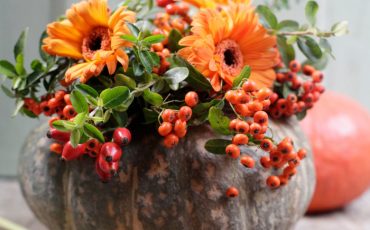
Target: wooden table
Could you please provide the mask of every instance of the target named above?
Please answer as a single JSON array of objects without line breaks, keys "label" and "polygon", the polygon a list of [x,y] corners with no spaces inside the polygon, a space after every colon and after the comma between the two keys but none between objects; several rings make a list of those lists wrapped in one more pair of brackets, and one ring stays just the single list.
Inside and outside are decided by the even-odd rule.
[{"label": "wooden table", "polygon": [[[346,208],[345,209],[328,214],[316,216],[308,216],[302,219],[293,230],[370,230],[370,191],[364,195]],[[30,230],[47,230],[40,222],[36,220],[32,213],[29,209],[24,200],[17,182],[13,180],[0,180],[0,216],[13,222]]]}]

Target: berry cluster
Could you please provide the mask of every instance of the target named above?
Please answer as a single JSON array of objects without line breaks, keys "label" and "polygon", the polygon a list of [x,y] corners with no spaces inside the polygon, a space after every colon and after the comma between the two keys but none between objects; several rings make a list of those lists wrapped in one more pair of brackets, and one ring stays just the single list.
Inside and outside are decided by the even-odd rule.
[{"label": "berry cluster", "polygon": [[69,119],[75,116],[76,113],[72,105],[70,100],[70,96],[67,92],[63,90],[59,90],[53,94],[48,94],[41,97],[40,103],[32,98],[24,98],[24,109],[25,109],[33,113],[34,115],[38,116],[43,113],[45,116],[51,116],[55,114],[60,117]]},{"label": "berry cluster", "polygon": [[112,175],[117,174],[119,167],[119,163],[123,153],[122,148],[127,145],[131,142],[131,135],[130,131],[126,128],[119,128],[115,129],[111,142],[107,142],[103,144],[95,139],[91,139],[86,142],[73,147],[70,141],[70,133],[59,131],[52,127],[52,122],[56,119],[51,119],[51,126],[48,132],[47,136],[57,142],[50,144],[50,150],[57,154],[61,154],[61,158],[66,161],[71,161],[79,158],[83,156],[88,156],[92,158],[96,158],[96,172],[102,181],[107,181],[111,179]]},{"label": "berry cluster", "polygon": [[284,117],[289,117],[306,111],[312,108],[319,99],[322,93],[324,93],[325,89],[321,83],[322,83],[324,77],[322,72],[318,71],[313,67],[309,65],[306,65],[302,68],[300,63],[295,60],[290,63],[288,72],[282,68],[277,74],[277,79],[274,92],[278,92],[272,95],[271,100],[272,104],[269,112],[272,117],[277,119]]},{"label": "berry cluster", "polygon": [[163,121],[157,130],[159,134],[164,137],[163,145],[167,148],[172,148],[178,144],[180,138],[185,138],[187,131],[187,122],[191,119],[192,115],[192,108],[198,104],[198,96],[196,92],[191,91],[186,94],[185,98],[185,102],[188,106],[183,106],[177,111],[170,109],[166,109],[162,112],[161,117]]},{"label": "berry cluster", "polygon": [[[229,125],[229,129],[234,133],[231,144],[226,147],[225,151],[228,156],[233,159],[240,159],[240,163],[247,168],[254,168],[255,162],[251,156],[245,155],[241,156],[240,146],[245,145],[258,146],[263,150],[270,153],[270,157],[262,157],[260,161],[263,167],[268,168],[273,167],[278,169],[288,164],[282,175],[278,177],[274,176],[267,177],[266,184],[271,188],[276,188],[285,183],[286,184],[289,178],[294,175],[295,167],[299,165],[300,160],[304,158],[304,150],[300,150],[299,154],[293,152],[293,144],[290,140],[290,138],[286,138],[276,146],[272,139],[266,135],[268,128],[269,116],[267,112],[270,107],[272,98],[274,94],[271,89],[265,88],[258,89],[254,82],[249,80],[243,83],[240,88],[230,90],[225,93],[225,98],[236,113],[237,118],[232,120]],[[226,192],[227,197],[236,197],[239,193],[237,188],[233,187],[229,187]]]},{"label": "berry cluster", "polygon": [[153,44],[150,51],[156,52],[160,59],[160,66],[153,69],[153,73],[161,74],[165,73],[169,69],[170,63],[166,60],[170,56],[169,43],[168,37],[171,31],[174,29],[183,34],[191,22],[191,19],[188,15],[189,9],[189,5],[185,3],[176,3],[171,0],[158,0],[157,5],[166,9],[165,13],[163,12],[157,13],[153,22],[156,27],[152,33],[155,34],[161,34],[166,36],[166,38],[163,42],[159,43]]}]

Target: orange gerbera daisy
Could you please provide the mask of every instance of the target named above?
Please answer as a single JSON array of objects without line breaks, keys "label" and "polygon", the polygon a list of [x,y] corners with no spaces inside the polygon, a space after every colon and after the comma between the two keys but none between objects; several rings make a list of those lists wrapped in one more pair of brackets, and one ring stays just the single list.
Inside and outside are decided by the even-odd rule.
[{"label": "orange gerbera daisy", "polygon": [[67,70],[65,81],[69,83],[80,77],[80,82],[85,82],[94,76],[98,76],[106,65],[110,74],[114,74],[117,66],[117,60],[127,70],[129,60],[128,56],[122,48],[131,46],[131,44],[119,37],[130,32],[125,23],[128,22],[135,23],[135,13],[126,10],[126,7],[119,7],[112,15],[108,9],[107,0],[87,0],[74,5],[66,13],[67,19],[49,24],[47,28],[48,37],[43,40],[43,48],[48,54],[77,59],[83,59],[85,62],[77,64]]},{"label": "orange gerbera daisy", "polygon": [[192,34],[180,40],[179,44],[185,47],[179,51],[179,55],[185,58],[201,72],[205,76],[209,78],[215,91],[221,91],[223,80],[227,85],[232,85],[234,79],[246,65],[250,66],[252,71],[250,78],[256,82],[260,87],[265,86],[271,87],[276,77],[273,68],[278,62],[278,53],[276,49],[276,38],[268,34],[266,30],[258,21],[258,17],[254,11],[249,5],[241,4],[231,4],[220,11],[216,9],[205,9],[200,11],[194,18],[192,25]]},{"label": "orange gerbera daisy", "polygon": [[199,8],[216,8],[218,4],[219,5],[227,5],[231,2],[235,3],[239,3],[250,4],[250,0],[184,0],[184,1],[189,3]]}]

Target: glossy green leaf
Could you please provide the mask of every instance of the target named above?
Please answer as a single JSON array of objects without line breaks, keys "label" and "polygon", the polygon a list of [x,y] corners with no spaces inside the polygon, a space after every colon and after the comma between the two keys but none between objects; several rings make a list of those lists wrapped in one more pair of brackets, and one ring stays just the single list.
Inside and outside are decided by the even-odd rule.
[{"label": "glossy green leaf", "polygon": [[53,122],[52,126],[56,129],[63,132],[69,132],[76,128],[76,126],[73,122],[69,121],[62,120],[58,120]]},{"label": "glossy green leaf", "polygon": [[16,61],[15,67],[16,71],[19,74],[17,75],[22,75],[26,74],[26,71],[24,67],[24,55],[22,53],[17,56]]},{"label": "glossy green leaf", "polygon": [[147,73],[151,73],[154,66],[158,66],[160,61],[160,60],[159,56],[155,53],[145,50],[139,52],[139,56],[141,63],[144,67],[144,68]]},{"label": "glossy green leaf", "polygon": [[17,77],[18,75],[15,68],[13,64],[6,60],[1,60],[0,63],[0,74],[7,76],[11,78]]},{"label": "glossy green leaf", "polygon": [[182,48],[179,44],[179,42],[182,38],[183,37],[181,33],[178,30],[174,29],[170,32],[168,39],[168,46],[171,52],[176,52]]},{"label": "glossy green leaf", "polygon": [[144,89],[143,96],[144,100],[150,104],[155,106],[159,106],[162,105],[163,101],[163,98],[160,94],[153,92],[148,89],[146,89],[145,91]]},{"label": "glossy green leaf", "polygon": [[43,64],[37,59],[36,59],[32,61],[31,64],[31,69],[36,72],[43,72],[44,70]]},{"label": "glossy green leaf", "polygon": [[133,24],[128,22],[126,22],[127,26],[128,27],[130,31],[133,36],[138,37],[140,32],[139,28]]},{"label": "glossy green leaf", "polygon": [[306,37],[300,37],[298,40],[298,46],[299,48],[306,57],[310,60],[314,61],[321,58],[322,56],[322,51],[320,47],[316,41],[313,38],[305,36]]},{"label": "glossy green leaf", "polygon": [[248,80],[250,76],[251,72],[251,68],[249,66],[245,66],[242,70],[240,74],[235,78],[233,82],[233,86],[234,88],[239,87],[242,82]]},{"label": "glossy green leaf", "polygon": [[306,5],[305,10],[305,14],[307,19],[312,26],[314,26],[316,23],[316,18],[319,7],[319,6],[316,1],[310,0],[309,0]]},{"label": "glossy green leaf", "polygon": [[348,21],[342,21],[337,23],[332,26],[331,30],[334,34],[336,36],[341,36],[345,35],[349,33],[348,26]]},{"label": "glossy green leaf", "polygon": [[98,140],[102,143],[106,142],[105,141],[105,139],[103,135],[100,130],[93,125],[86,123],[84,126],[84,131],[89,137],[94,138]]},{"label": "glossy green leaf", "polygon": [[280,22],[278,26],[279,31],[284,32],[291,32],[299,30],[299,26],[298,22],[291,20],[284,20]]},{"label": "glossy green leaf", "polygon": [[80,113],[75,116],[73,120],[73,121],[76,125],[78,127],[82,127],[84,123],[85,122],[87,117],[87,113],[83,112],[84,113]]},{"label": "glossy green leaf", "polygon": [[28,32],[28,28],[26,28],[20,35],[14,47],[14,57],[17,61],[17,59],[19,55],[23,55],[24,51],[25,43],[25,41],[27,37]]},{"label": "glossy green leaf", "polygon": [[70,138],[70,142],[72,146],[72,147],[76,148],[78,145],[80,141],[81,135],[81,134],[80,130],[76,129],[75,129],[73,130],[72,130]]},{"label": "glossy green leaf", "polygon": [[183,67],[176,67],[167,71],[164,75],[164,79],[168,84],[171,89],[176,91],[179,87],[179,84],[186,79],[189,75],[189,71],[187,68]]},{"label": "glossy green leaf", "polygon": [[209,121],[211,126],[216,132],[224,135],[228,135],[231,134],[229,127],[230,119],[226,116],[223,114],[222,110],[216,107],[211,107],[209,111],[208,118]]},{"label": "glossy green leaf", "polygon": [[133,43],[137,43],[138,41],[138,39],[134,36],[130,34],[126,34],[128,35],[122,35],[121,37],[122,39]]},{"label": "glossy green leaf", "polygon": [[275,15],[268,6],[264,5],[259,5],[256,10],[256,12],[260,15],[260,19],[262,23],[265,27],[273,29],[277,29],[278,27],[278,21],[276,16]]},{"label": "glossy green leaf", "polygon": [[73,107],[77,113],[84,113],[88,112],[89,108],[85,97],[81,92],[77,90],[73,90],[70,95],[70,99],[72,103]]},{"label": "glossy green leaf", "polygon": [[98,92],[93,88],[90,86],[86,84],[81,84],[83,83],[79,84],[78,84],[74,86],[77,90],[85,94],[90,95],[90,96],[95,98],[99,96]]},{"label": "glossy green leaf", "polygon": [[135,80],[123,74],[116,74],[115,77],[115,82],[117,86],[126,86],[131,89],[135,89],[137,85],[136,84]]},{"label": "glossy green leaf", "polygon": [[287,67],[288,65],[289,67],[289,63],[293,60],[295,59],[295,51],[293,46],[288,44],[286,38],[282,36],[278,36],[277,42],[279,51],[283,61]]},{"label": "glossy green leaf", "polygon": [[1,85],[1,88],[2,90],[7,96],[11,98],[15,98],[15,96],[13,92],[4,85]]},{"label": "glossy green leaf", "polygon": [[103,106],[107,108],[114,108],[120,105],[129,98],[130,94],[128,87],[124,86],[119,86],[111,89],[105,89],[100,95],[101,98],[103,102]]},{"label": "glossy green leaf", "polygon": [[219,155],[225,155],[226,149],[226,148],[231,142],[230,140],[220,139],[210,139],[212,140],[208,140],[205,145],[205,148],[208,152]]},{"label": "glossy green leaf", "polygon": [[186,79],[185,81],[189,83],[191,86],[199,91],[208,91],[212,89],[212,87],[210,83],[206,78],[205,76],[204,76],[198,71],[188,62],[182,58],[176,55],[173,56],[173,61],[177,66],[182,67],[186,67],[189,71],[189,75]]},{"label": "glossy green leaf", "polygon": [[143,39],[142,41],[150,45],[162,42],[166,37],[165,36],[161,34],[156,34],[158,35],[152,35]]}]

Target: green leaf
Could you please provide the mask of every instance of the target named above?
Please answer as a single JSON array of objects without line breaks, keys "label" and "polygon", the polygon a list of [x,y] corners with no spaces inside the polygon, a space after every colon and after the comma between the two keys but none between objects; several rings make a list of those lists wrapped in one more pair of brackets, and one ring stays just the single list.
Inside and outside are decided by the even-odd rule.
[{"label": "green leaf", "polygon": [[126,21],[127,27],[128,27],[130,31],[133,36],[138,37],[140,32],[139,28],[134,25],[134,24],[127,22]]},{"label": "green leaf", "polygon": [[94,138],[98,140],[102,143],[106,142],[105,141],[105,139],[103,135],[100,130],[93,125],[87,123],[84,125],[84,129],[85,135],[86,133],[89,137]]},{"label": "green leaf", "polygon": [[122,39],[133,43],[137,43],[138,41],[138,39],[134,36],[130,34],[126,35],[122,35],[121,37]]},{"label": "green leaf", "polygon": [[16,63],[15,66],[16,72],[19,74],[17,75],[22,75],[26,74],[26,71],[24,67],[24,56],[23,54],[19,54],[16,59]]},{"label": "green leaf", "polygon": [[311,25],[312,26],[314,26],[316,23],[316,17],[319,7],[319,6],[316,1],[311,0],[307,2],[305,9],[305,14],[307,19]]},{"label": "green leaf", "polygon": [[296,114],[297,119],[300,121],[304,119],[305,118],[307,114],[307,110],[305,110],[301,112]]},{"label": "green leaf", "polygon": [[76,129],[74,129],[71,133],[70,140],[70,144],[71,142],[72,147],[76,148],[78,145],[80,141],[81,135],[81,134],[80,130]]},{"label": "green leaf", "polygon": [[212,140],[208,140],[205,145],[205,148],[208,152],[219,155],[225,155],[226,151],[225,151],[227,146],[232,143],[230,140],[220,139],[210,139]]},{"label": "green leaf", "polygon": [[16,107],[12,115],[12,117],[15,117],[23,107],[24,105],[24,101],[22,100],[18,100],[16,103]]},{"label": "green leaf", "polygon": [[293,60],[295,59],[295,51],[293,46],[288,44],[286,38],[283,36],[278,36],[277,42],[279,51],[283,61],[287,67],[288,65],[289,67],[289,63]]},{"label": "green leaf", "polygon": [[36,116],[33,112],[28,110],[24,108],[23,107],[20,111],[20,113],[30,118],[38,118],[38,116]]},{"label": "green leaf", "polygon": [[150,45],[162,42],[166,37],[165,36],[161,34],[156,34],[158,35],[152,35],[143,39],[142,41]]},{"label": "green leaf", "polygon": [[158,106],[162,105],[163,101],[163,97],[159,94],[151,91],[149,89],[145,89],[147,90],[144,90],[143,95],[144,100],[150,104],[155,105],[153,106]]},{"label": "green leaf", "polygon": [[127,125],[128,119],[128,114],[125,112],[121,113],[116,111],[114,111],[113,110],[112,115],[114,119],[117,123],[117,126],[120,127],[125,127]]},{"label": "green leaf", "polygon": [[99,96],[98,92],[93,88],[90,86],[86,84],[81,84],[83,83],[79,84],[78,84],[74,86],[76,89],[85,94],[90,95],[90,96],[95,98]]},{"label": "green leaf", "polygon": [[242,82],[248,80],[250,76],[251,72],[251,68],[249,66],[245,66],[242,70],[240,74],[235,78],[233,82],[233,86],[234,88],[239,87]]},{"label": "green leaf", "polygon": [[314,61],[321,58],[322,56],[322,51],[320,47],[316,41],[313,38],[305,36],[306,37],[302,37],[298,38],[298,46],[299,48],[306,57],[310,60]]},{"label": "green leaf", "polygon": [[189,75],[186,79],[185,81],[188,82],[191,87],[199,91],[208,91],[212,89],[212,87],[209,81],[197,70],[188,62],[182,58],[174,54],[173,59],[173,60],[176,65],[180,67],[186,67],[189,71]]},{"label": "green leaf", "polygon": [[278,26],[279,31],[284,32],[291,32],[299,30],[299,26],[298,22],[291,20],[284,20],[280,22]]},{"label": "green leaf", "polygon": [[264,5],[259,5],[256,10],[256,11],[260,16],[260,17],[262,23],[265,27],[273,29],[277,29],[278,27],[278,21],[276,16],[275,15],[268,6]]},{"label": "green leaf", "polygon": [[4,85],[1,85],[1,88],[6,95],[11,98],[15,98],[15,96],[13,92]]},{"label": "green leaf", "polygon": [[137,85],[136,84],[135,80],[123,74],[116,74],[115,77],[115,82],[117,86],[126,86],[131,89],[135,89]]},{"label": "green leaf", "polygon": [[1,60],[0,63],[0,74],[2,74],[8,77],[13,78],[18,76],[18,75],[14,66],[14,65],[9,62],[10,61],[5,60]]},{"label": "green leaf", "polygon": [[151,73],[154,66],[158,66],[160,61],[160,60],[159,56],[155,53],[145,50],[139,52],[139,57],[141,62],[144,67],[146,72],[149,73]]},{"label": "green leaf", "polygon": [[334,34],[336,36],[341,36],[345,35],[349,33],[348,26],[348,21],[342,21],[337,23],[332,26],[331,30]]},{"label": "green leaf", "polygon": [[78,127],[82,127],[84,123],[85,122],[87,117],[87,113],[83,112],[84,113],[80,113],[75,116],[73,120],[73,121],[76,125]]},{"label": "green leaf", "polygon": [[124,86],[117,86],[117,87],[110,89],[105,89],[105,90],[101,92],[100,96],[103,102],[103,106],[107,108],[114,108],[120,105],[128,99],[130,95],[130,91],[129,91],[128,87]]},{"label": "green leaf", "polygon": [[20,35],[15,45],[14,50],[14,57],[17,61],[17,59],[19,55],[23,55],[24,51],[25,42],[28,32],[28,28],[26,28]]},{"label": "green leaf", "polygon": [[231,134],[229,127],[230,119],[226,116],[223,114],[222,110],[216,107],[211,107],[209,111],[208,118],[209,121],[211,126],[216,132],[225,135],[227,135]]},{"label": "green leaf", "polygon": [[73,107],[77,113],[82,113],[86,112],[87,113],[89,109],[85,96],[79,91],[77,90],[73,90],[70,95],[70,99],[72,103]]},{"label": "green leaf", "polygon": [[58,120],[53,122],[52,126],[56,129],[63,132],[70,132],[76,128],[76,126],[73,122],[69,121],[62,120]]},{"label": "green leaf", "polygon": [[170,32],[168,39],[168,46],[171,52],[176,52],[182,48],[183,47],[179,45],[179,41],[181,40],[183,36],[182,35],[178,30],[174,29]]},{"label": "green leaf", "polygon": [[39,73],[44,71],[44,68],[42,63],[37,59],[36,59],[31,62],[31,66],[32,70]]},{"label": "green leaf", "polygon": [[189,75],[189,71],[187,68],[183,67],[176,67],[167,71],[164,75],[164,79],[168,84],[171,89],[175,91],[178,90],[179,86],[180,83],[186,79]]}]

